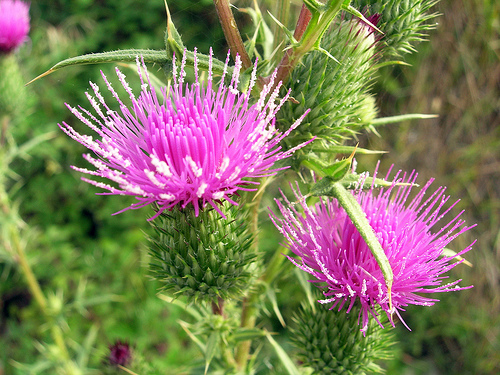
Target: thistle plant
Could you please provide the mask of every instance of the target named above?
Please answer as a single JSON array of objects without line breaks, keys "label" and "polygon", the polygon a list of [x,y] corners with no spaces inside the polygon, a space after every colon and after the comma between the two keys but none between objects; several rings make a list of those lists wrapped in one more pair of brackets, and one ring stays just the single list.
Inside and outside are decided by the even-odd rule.
[{"label": "thistle plant", "polygon": [[[148,239],[147,266],[161,300],[182,307],[187,317],[178,323],[201,351],[200,357],[185,365],[185,373],[261,373],[271,361],[274,373],[358,374],[384,371],[379,361],[390,358],[396,318],[404,324],[404,308],[410,304],[428,306],[438,301],[421,294],[469,289],[458,286],[459,280],[444,284],[445,273],[461,263],[472,245],[454,254],[447,246],[456,238],[469,230],[458,215],[439,229],[440,222],[453,208],[441,187],[425,199],[430,182],[417,191],[417,173],[397,173],[393,180],[356,172],[354,156],[374,152],[354,146],[358,134],[395,120],[379,118],[371,87],[381,66],[400,62],[388,59],[413,50],[429,26],[431,1],[348,2],[337,0],[303,2],[300,14],[293,14],[286,1],[277,1],[278,12],[267,17],[254,2],[255,35],[244,44],[228,1],[213,1],[229,46],[225,62],[218,59],[212,51],[188,50],[168,11],[164,50],[129,49],[79,56],[62,61],[38,78],[68,66],[104,62],[135,63],[136,76],[126,78],[121,69],[115,69],[120,89],[101,71],[105,90],[93,82],[86,95],[91,108],[65,104],[77,120],[58,124],[64,133],[91,151],[82,156],[92,167],[74,166],[84,181],[100,189],[98,194],[134,197],[135,202],[115,213],[147,212],[152,229]],[[300,310],[290,319],[282,316],[277,296],[277,282],[286,278],[303,297]],[[296,323],[289,332],[297,348],[287,354],[283,337],[274,338],[262,315],[272,310],[285,327],[292,318]],[[126,337],[114,347],[114,364],[125,368],[135,361]],[[294,199],[273,197],[271,191],[286,188],[292,182]],[[268,23],[273,22],[287,41],[272,40]],[[152,74],[151,64],[164,70],[165,78]],[[270,241],[262,236],[271,229],[278,239]],[[289,17],[297,18],[296,29],[288,30]],[[265,205],[274,199],[269,221]],[[413,113],[399,118],[424,118],[428,116]],[[92,131],[79,131],[78,120]],[[265,347],[274,348],[271,360]],[[290,262],[299,270],[292,276]],[[337,155],[351,155],[337,160]]]},{"label": "thistle plant", "polygon": [[[385,312],[392,325],[396,324],[392,318],[395,313],[406,326],[400,312],[410,304],[429,306],[438,300],[422,296],[421,294],[462,290],[470,288],[457,286],[461,279],[441,285],[446,277],[442,275],[460,263],[454,261],[455,256],[445,256],[445,249],[451,241],[472,227],[464,226],[458,215],[440,229],[435,227],[457,202],[443,211],[443,206],[448,200],[443,187],[438,188],[429,198],[424,200],[424,196],[433,180],[425,184],[411,201],[407,202],[409,195],[416,182],[417,174],[398,173],[387,189],[382,188],[374,192],[375,179],[367,191],[362,191],[367,175],[360,177],[359,186],[353,193],[388,258],[394,277],[391,290],[386,287],[382,273],[371,251],[347,213],[337,200],[322,199],[312,207],[308,206],[304,197],[296,190],[295,195],[305,214],[298,213],[287,199],[284,204],[276,201],[284,219],[277,219],[275,215],[273,221],[288,242],[291,252],[300,257],[300,261],[288,256],[292,263],[314,277],[312,281],[323,291],[324,297],[318,303],[331,305],[330,309],[346,310],[348,314],[354,306],[358,306],[361,332],[367,332],[370,316],[382,326],[377,308]],[[456,255],[462,255],[471,249],[472,244]]]}]

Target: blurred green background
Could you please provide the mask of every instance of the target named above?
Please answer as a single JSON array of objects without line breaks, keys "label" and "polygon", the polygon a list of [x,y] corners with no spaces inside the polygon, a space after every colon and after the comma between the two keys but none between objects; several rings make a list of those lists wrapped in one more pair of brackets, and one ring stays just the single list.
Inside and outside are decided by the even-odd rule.
[{"label": "blurred green background", "polygon": [[[411,67],[384,67],[373,90],[382,116],[410,113],[437,113],[439,118],[392,125],[380,129],[381,137],[360,135],[360,146],[390,151],[382,159],[382,171],[394,162],[397,168],[419,171],[422,181],[436,176],[435,186],[446,185],[451,196],[462,200],[453,212],[465,209],[466,223],[479,225],[453,244],[462,249],[475,239],[477,243],[467,257],[473,264],[472,268],[462,265],[451,272],[453,278],[464,278],[463,285],[475,285],[472,290],[440,295],[441,302],[430,308],[410,307],[404,316],[412,332],[399,325],[395,330],[398,339],[394,360],[386,364],[389,374],[500,374],[500,183],[500,4],[495,0],[442,0],[434,9],[440,12],[438,28],[430,33],[429,42],[418,44],[418,52],[405,58]],[[44,290],[62,295],[66,303],[58,318],[66,319],[68,336],[81,345],[92,328],[97,329],[96,348],[90,354],[89,367],[99,367],[105,359],[109,345],[118,339],[128,341],[137,355],[154,367],[178,369],[199,354],[177,322],[183,312],[155,298],[156,284],[147,277],[147,250],[144,235],[150,233],[147,209],[110,216],[133,201],[126,198],[95,195],[97,189],[81,181],[79,174],[70,169],[70,165],[84,166],[83,149],[59,130],[56,123],[66,121],[85,132],[63,104],[85,105],[89,79],[100,83],[99,68],[111,77],[113,65],[67,67],[26,87],[30,98],[22,115],[14,119],[12,131],[19,144],[43,133],[54,132],[54,138],[36,148],[25,159],[16,161],[10,185],[15,189],[14,198],[24,219],[32,229],[29,240],[30,258]],[[166,17],[163,1],[112,0],[106,1],[76,0],[32,1],[30,42],[19,51],[18,57],[27,81],[63,59],[85,53],[128,48],[162,49]],[[16,367],[13,361],[29,364],[40,363],[42,356],[33,342],[49,339],[20,274],[6,263],[0,263],[0,374],[26,374],[29,370]],[[211,1],[169,1],[173,19],[190,50],[196,46],[204,53],[213,45],[218,56],[224,56],[226,45]],[[370,157],[359,157],[360,166],[372,171],[376,160]],[[280,299],[287,301],[294,290],[283,285]],[[249,24],[247,16],[240,13],[236,18],[242,25]],[[251,6],[251,1],[233,1],[238,6]],[[293,308],[283,311],[287,320]],[[270,318],[271,327],[280,325]],[[74,352],[82,350],[75,343]]]}]

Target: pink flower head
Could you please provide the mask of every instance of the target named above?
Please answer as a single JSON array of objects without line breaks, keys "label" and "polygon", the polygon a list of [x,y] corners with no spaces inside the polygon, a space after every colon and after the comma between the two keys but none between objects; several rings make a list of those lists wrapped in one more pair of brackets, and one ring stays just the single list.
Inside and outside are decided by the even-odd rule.
[{"label": "pink flower head", "polygon": [[29,8],[29,4],[19,0],[0,0],[0,52],[10,52],[20,45],[26,40],[30,27]]},{"label": "pink flower head", "polygon": [[[391,316],[395,312],[406,326],[399,313],[410,304],[428,306],[439,300],[426,297],[416,293],[431,293],[461,290],[471,287],[458,287],[459,279],[443,286],[444,274],[458,264],[452,257],[443,256],[443,250],[452,240],[472,227],[465,227],[459,217],[461,213],[439,230],[436,226],[457,202],[447,209],[442,210],[449,197],[444,195],[445,188],[440,187],[424,202],[424,196],[432,181],[428,182],[408,204],[409,195],[413,185],[396,186],[397,182],[415,184],[417,173],[401,176],[399,171],[391,187],[374,192],[374,185],[367,191],[357,190],[353,193],[364,211],[386,254],[394,275],[391,297],[393,306],[391,311],[388,292],[383,275],[371,251],[346,213],[336,200],[325,198],[309,208],[300,192],[294,192],[305,214],[300,214],[285,197],[286,206],[276,200],[284,219],[279,219],[271,212],[271,220],[288,242],[289,249],[302,259],[287,258],[296,266],[314,276],[313,282],[322,289],[326,298],[318,301],[323,304],[332,304],[331,309],[337,307],[340,312],[345,305],[347,314],[356,302],[361,306],[359,319],[362,323],[361,331],[366,332],[370,313],[382,327],[377,315],[376,304],[386,312],[392,324]],[[463,254],[471,249],[472,244],[457,254]]]},{"label": "pink flower head", "polygon": [[73,167],[78,171],[113,181],[118,187],[87,179],[82,180],[110,191],[104,194],[133,195],[138,201],[120,212],[130,208],[135,209],[154,203],[159,210],[150,220],[177,205],[184,207],[191,203],[197,213],[207,202],[223,215],[217,205],[217,201],[226,200],[233,204],[238,204],[230,197],[238,190],[252,190],[249,185],[259,183],[248,179],[272,175],[287,167],[273,168],[274,162],[288,157],[298,148],[282,151],[279,142],[298,126],[307,112],[284,133],[277,132],[275,125],[275,114],[287,99],[289,94],[277,102],[280,82],[271,94],[274,78],[264,88],[255,104],[251,104],[251,91],[256,81],[256,64],[253,70],[249,87],[244,94],[237,89],[242,62],[237,56],[229,86],[223,83],[228,69],[229,53],[218,90],[213,89],[212,54],[210,50],[209,69],[205,88],[200,81],[195,49],[194,69],[196,81],[191,85],[184,82],[186,61],[185,53],[178,73],[174,57],[173,66],[173,86],[155,89],[152,85],[144,63],[137,62],[142,88],[139,96],[135,96],[126,81],[123,73],[116,69],[117,76],[131,99],[131,106],[126,106],[112,87],[106,77],[102,74],[108,89],[119,103],[120,113],[113,110],[107,105],[96,84],[90,83],[96,97],[86,93],[87,97],[98,116],[94,116],[86,109],[67,106],[75,116],[97,133],[98,139],[78,133],[66,123],[59,125],[64,132],[94,152],[98,159],[86,153],[83,157],[94,166],[94,170]]}]

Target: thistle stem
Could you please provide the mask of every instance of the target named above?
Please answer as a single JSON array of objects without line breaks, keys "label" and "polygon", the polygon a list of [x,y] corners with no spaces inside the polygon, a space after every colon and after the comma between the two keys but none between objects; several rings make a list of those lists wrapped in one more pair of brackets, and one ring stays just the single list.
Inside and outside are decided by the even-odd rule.
[{"label": "thistle stem", "polygon": [[18,262],[25,277],[29,288],[34,298],[42,311],[45,313],[47,308],[47,302],[39,284],[28,262],[22,245],[21,245],[18,231],[13,227],[11,231],[11,236],[13,243]]},{"label": "thistle stem", "polygon": [[[281,47],[279,51],[276,51],[276,53],[273,57],[273,65],[277,63],[282,57],[285,45],[284,45],[283,41],[285,41],[285,34],[279,24],[275,23],[273,29],[274,41],[273,45],[273,49],[278,49],[276,48]],[[277,0],[275,3],[274,13],[275,11],[276,18],[280,23],[286,26],[288,22],[290,10],[290,0]]]},{"label": "thistle stem", "polygon": [[[240,327],[250,329],[255,326],[256,318],[258,312],[257,303],[261,294],[256,290],[252,290],[249,295],[244,298],[242,305],[242,307]],[[261,186],[250,204],[251,205],[250,218],[250,229],[253,235],[253,241],[252,246],[255,253],[258,253],[258,231],[259,233],[258,217],[260,205],[265,189],[271,178],[266,178],[261,182]],[[236,352],[235,359],[239,370],[243,371],[247,363],[250,351],[252,341],[250,340],[240,342],[236,348]],[[267,270],[260,276],[262,280]]]},{"label": "thistle stem", "polygon": [[8,115],[3,115],[0,119],[1,124],[0,133],[0,147],[4,147],[6,143],[6,135],[8,130],[10,119]]},{"label": "thistle stem", "polygon": [[305,4],[303,4],[301,10],[294,33],[294,37],[296,40],[300,40],[306,29],[311,19],[312,15],[312,14]]},{"label": "thistle stem", "polygon": [[214,4],[226,39],[233,57],[234,59],[238,54],[241,59],[243,68],[246,69],[252,66],[251,60],[245,48],[233,14],[230,8],[230,0],[214,0]]},{"label": "thistle stem", "polygon": [[224,312],[224,300],[221,298],[219,296],[217,302],[212,301],[212,311],[214,315],[219,315],[223,316]]},{"label": "thistle stem", "polygon": [[[322,10],[318,10],[312,13],[307,9],[302,8],[294,35],[296,41],[300,36],[300,40],[290,48],[286,52],[278,66],[277,71],[276,83],[280,82],[286,83],[293,70],[297,65],[302,57],[307,53],[319,46],[319,42],[335,17],[341,8],[343,0],[331,0],[324,6]],[[267,82],[269,77],[263,79]]]}]

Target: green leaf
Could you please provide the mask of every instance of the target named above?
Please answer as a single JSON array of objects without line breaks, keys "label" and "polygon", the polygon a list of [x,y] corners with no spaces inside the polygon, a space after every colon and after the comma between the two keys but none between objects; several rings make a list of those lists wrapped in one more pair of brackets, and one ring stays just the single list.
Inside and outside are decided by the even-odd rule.
[{"label": "green leaf", "polygon": [[364,16],[360,11],[353,7],[349,4],[345,4],[348,2],[344,2],[342,9],[359,18],[360,19],[375,30],[382,34],[385,34],[367,19]]},{"label": "green leaf", "polygon": [[[389,187],[393,185],[398,186],[418,186],[418,184],[405,183],[388,181],[384,179],[377,178],[373,179],[373,177],[364,177],[359,174],[353,173],[348,173],[343,179],[339,181],[346,189],[356,189],[360,188],[364,190],[369,189],[372,185],[377,188],[380,187]],[[360,182],[364,182],[362,186],[359,186]],[[330,194],[324,194],[322,195],[333,196]],[[327,191],[329,189],[324,189]]]},{"label": "green leaf", "polygon": [[137,57],[141,55],[146,63],[156,63],[162,65],[162,66],[171,60],[166,51],[151,50],[143,49],[127,49],[125,50],[121,50],[99,53],[93,53],[70,58],[64,60],[56,64],[47,71],[38,76],[29,82],[28,85],[35,81],[52,73],[64,67],[91,64],[118,62],[135,62]]},{"label": "green leaf", "polygon": [[327,176],[325,177],[312,187],[310,194],[317,196],[325,195],[334,197],[344,209],[351,220],[369,247],[377,262],[381,270],[385,280],[388,291],[390,310],[392,310],[392,303],[391,292],[393,280],[393,273],[388,259],[364,213],[361,207],[353,195],[345,188],[341,182],[336,182]]},{"label": "green leaf", "polygon": [[191,315],[196,321],[198,321],[202,320],[202,315],[198,310],[194,308],[192,304],[188,304],[178,299],[175,299],[171,297],[164,294],[158,294],[158,298],[162,299],[162,300],[172,304],[180,307],[185,311]]},{"label": "green leaf", "polygon": [[263,60],[266,60],[270,58],[273,50],[274,36],[271,30],[265,21],[263,17],[262,13],[259,8],[257,2],[254,2],[255,9],[249,7],[240,9],[241,12],[248,13],[252,19],[255,29],[254,35],[251,40],[251,50],[248,51],[250,56],[253,56],[253,52],[257,43],[261,45],[263,50]]},{"label": "green leaf", "polygon": [[293,33],[292,31],[291,31],[276,18],[269,12],[268,13],[269,15],[283,31],[287,36],[290,41],[291,44],[296,44],[299,42],[294,38]]},{"label": "green leaf", "polygon": [[387,257],[368,220],[360,205],[355,198],[349,191],[345,189],[341,183],[337,182],[332,185],[331,191],[333,195],[344,209],[364,240],[368,245],[380,268],[384,277],[388,291],[389,299],[389,306],[391,312],[392,310],[392,303],[391,292],[393,280],[393,272]]},{"label": "green leaf", "polygon": [[165,1],[165,6],[167,14],[167,25],[165,35],[165,40],[166,52],[171,59],[175,52],[178,56],[182,56],[185,47],[181,37],[176,28],[171,18],[171,15],[166,0]]},{"label": "green leaf", "polygon": [[41,143],[56,137],[57,133],[55,132],[48,132],[37,136],[33,138],[19,146],[15,145],[9,149],[3,161],[3,164],[8,165],[15,159],[19,157],[27,159],[27,158],[32,157],[28,153],[29,151]]},{"label": "green leaf", "polygon": [[294,375],[300,375],[299,371],[291,359],[281,346],[281,345],[274,340],[272,336],[269,332],[266,332],[266,336],[276,352],[278,356],[278,357],[285,368],[287,372],[287,374]]},{"label": "green leaf", "polygon": [[313,152],[321,153],[342,154],[350,154],[354,151],[356,151],[356,154],[378,154],[387,153],[387,151],[372,150],[361,148],[354,146],[332,145],[327,147],[322,147],[314,146],[309,149]]},{"label": "green leaf", "polygon": [[441,257],[452,257],[458,261],[463,261],[463,263],[470,267],[473,267],[473,264],[461,256],[459,255],[454,251],[450,249],[446,248],[444,248],[441,254]]},{"label": "green leaf", "polygon": [[230,340],[237,342],[239,342],[257,339],[266,336],[266,332],[260,329],[254,328],[250,329],[246,328],[240,328],[234,333],[230,336]]},{"label": "green leaf", "polygon": [[316,300],[313,296],[311,289],[311,283],[308,282],[307,277],[308,274],[299,269],[300,268],[295,267],[294,270],[295,275],[297,278],[301,286],[306,294],[306,298],[310,305],[313,310],[315,309],[316,304]]},{"label": "green leaf", "polygon": [[267,291],[267,296],[271,302],[274,311],[278,319],[283,327],[286,327],[286,324],[283,318],[279,309],[279,308],[275,291],[273,288],[268,288]]},{"label": "green leaf", "polygon": [[431,114],[403,114],[405,115],[400,115],[387,117],[379,118],[374,119],[371,123],[371,125],[383,125],[391,123],[396,123],[404,121],[412,120],[417,119],[426,119],[437,118],[438,116],[439,115]]},{"label": "green leaf", "polygon": [[325,183],[335,182],[340,180],[347,174],[350,169],[351,165],[351,159],[349,158],[334,162],[333,164],[327,165],[318,157],[310,153],[301,163],[302,165],[314,171],[318,175],[324,179],[327,178],[327,182],[321,183],[321,179],[316,185],[320,184],[320,186]]},{"label": "green leaf", "polygon": [[206,346],[205,355],[205,374],[207,374],[210,363],[214,356],[216,352],[218,345],[220,341],[220,333],[218,332],[212,332],[208,338]]}]

